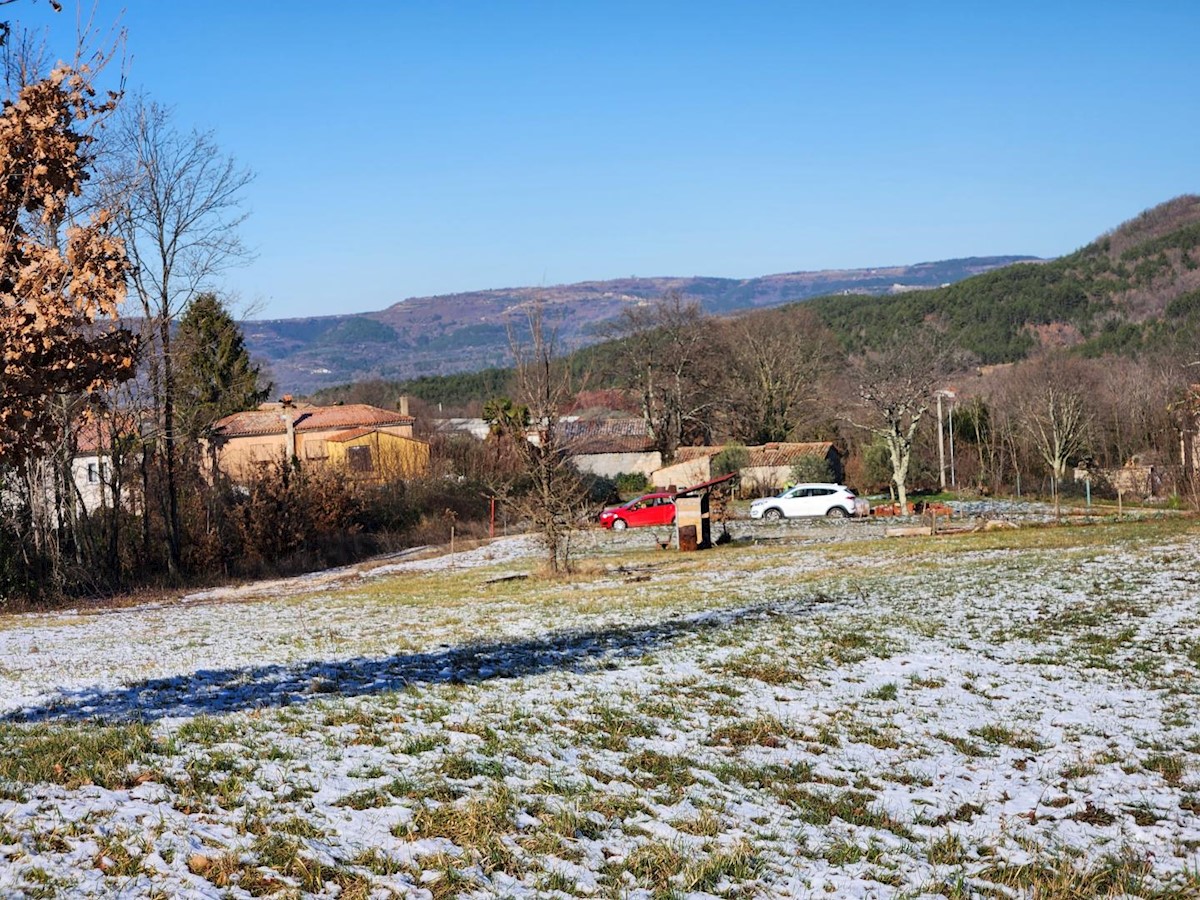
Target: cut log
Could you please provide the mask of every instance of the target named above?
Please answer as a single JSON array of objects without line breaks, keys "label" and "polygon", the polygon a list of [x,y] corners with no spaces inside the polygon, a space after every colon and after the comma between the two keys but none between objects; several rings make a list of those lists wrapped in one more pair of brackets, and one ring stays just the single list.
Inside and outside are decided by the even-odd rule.
[{"label": "cut log", "polygon": [[932,536],[934,530],[929,526],[910,526],[908,527],[894,527],[885,529],[885,536],[890,537],[901,537]]}]

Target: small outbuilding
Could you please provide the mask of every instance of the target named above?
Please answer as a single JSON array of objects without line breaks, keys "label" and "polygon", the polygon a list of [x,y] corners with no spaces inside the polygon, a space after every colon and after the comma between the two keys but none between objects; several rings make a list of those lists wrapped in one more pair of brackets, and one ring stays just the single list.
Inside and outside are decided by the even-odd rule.
[{"label": "small outbuilding", "polygon": [[623,473],[638,473],[648,477],[663,465],[661,453],[654,448],[654,442],[643,419],[629,419],[565,420],[560,423],[561,435],[575,466],[581,471],[612,479]]},{"label": "small outbuilding", "polygon": [[[745,447],[748,462],[739,469],[741,490],[744,495],[761,495],[776,492],[792,481],[792,468],[805,459],[821,459],[827,464],[832,482],[841,482],[844,472],[840,453],[832,442],[773,442],[763,445]],[[708,481],[713,478],[712,461],[725,448],[705,446],[701,447],[681,447],[676,453],[675,462],[653,472],[652,483],[659,487]]]}]

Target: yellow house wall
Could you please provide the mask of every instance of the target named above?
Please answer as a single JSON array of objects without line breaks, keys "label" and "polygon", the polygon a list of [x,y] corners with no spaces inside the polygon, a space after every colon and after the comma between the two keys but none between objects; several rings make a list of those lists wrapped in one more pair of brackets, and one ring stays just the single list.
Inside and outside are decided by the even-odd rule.
[{"label": "yellow house wall", "polygon": [[327,443],[329,465],[349,469],[349,447],[363,446],[371,448],[373,466],[370,473],[353,473],[383,477],[411,477],[426,474],[429,466],[429,445],[423,441],[394,435],[387,432],[374,432],[351,440]]},{"label": "yellow house wall", "polygon": [[281,461],[286,458],[286,435],[256,435],[231,439],[219,446],[217,465],[224,474],[235,480],[245,479],[253,475],[263,464]]},{"label": "yellow house wall", "polygon": [[315,431],[299,431],[294,434],[295,446],[289,450],[287,433],[238,436],[227,439],[218,448],[218,468],[235,482],[252,478],[264,464],[283,461],[295,455],[302,465],[345,464],[345,447],[360,443],[365,444],[379,437],[389,446],[380,453],[372,453],[374,460],[383,459],[387,466],[397,468],[401,473],[422,474],[429,469],[429,445],[411,437],[412,425],[387,426],[346,444],[330,443],[328,438],[345,431],[344,427]]}]

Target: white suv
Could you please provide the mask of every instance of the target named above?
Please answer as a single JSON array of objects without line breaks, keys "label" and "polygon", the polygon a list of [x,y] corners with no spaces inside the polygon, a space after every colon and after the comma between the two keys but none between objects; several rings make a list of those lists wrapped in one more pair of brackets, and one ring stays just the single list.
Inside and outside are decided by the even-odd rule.
[{"label": "white suv", "polygon": [[835,484],[808,483],[793,486],[776,497],[758,499],[752,502],[750,509],[750,518],[775,521],[787,517],[827,516],[833,518],[844,518],[856,514],[856,497],[847,487]]}]

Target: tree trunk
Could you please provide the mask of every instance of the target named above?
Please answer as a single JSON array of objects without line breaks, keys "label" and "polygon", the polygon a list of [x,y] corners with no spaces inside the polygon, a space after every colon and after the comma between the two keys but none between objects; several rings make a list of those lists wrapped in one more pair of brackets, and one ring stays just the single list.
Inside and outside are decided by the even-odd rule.
[{"label": "tree trunk", "polygon": [[173,575],[179,575],[181,557],[181,527],[179,514],[176,464],[177,460],[174,415],[174,375],[170,349],[170,320],[164,316],[160,322],[160,339],[162,350],[162,384],[163,448],[166,482],[168,558],[168,570]]}]

